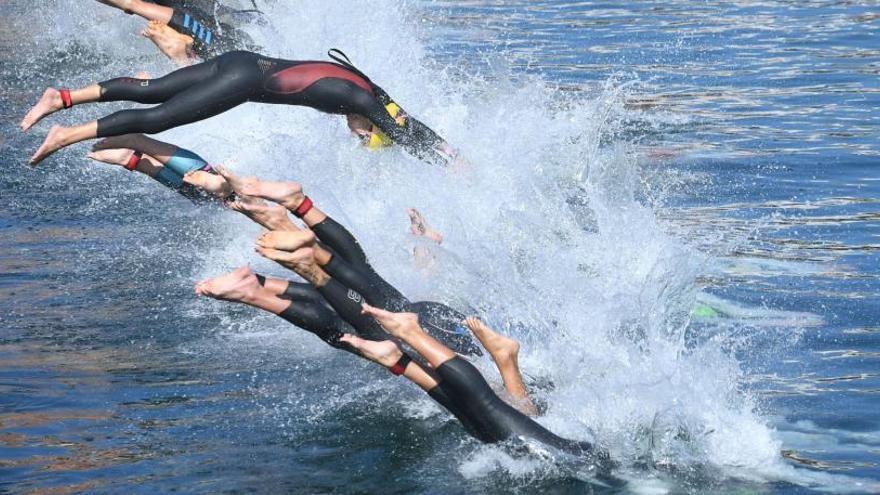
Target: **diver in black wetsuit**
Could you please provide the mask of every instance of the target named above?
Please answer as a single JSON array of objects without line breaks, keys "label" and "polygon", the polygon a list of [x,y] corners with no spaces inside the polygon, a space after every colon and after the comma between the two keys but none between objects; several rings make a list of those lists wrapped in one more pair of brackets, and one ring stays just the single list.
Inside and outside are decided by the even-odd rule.
[{"label": "diver in black wetsuit", "polygon": [[[422,317],[414,312],[394,313],[366,304],[370,299],[385,301],[384,287],[366,284],[363,294],[343,282],[348,273],[329,264],[322,265],[318,260],[319,245],[315,243],[315,235],[326,240],[326,234],[303,232],[269,232],[258,240],[258,253],[293,270],[314,285],[328,303],[356,332],[357,336],[336,334],[333,340],[353,347],[362,355],[383,365],[396,374],[405,376],[432,395],[440,393],[448,410],[459,419],[470,434],[482,441],[492,443],[515,437],[526,437],[575,455],[587,456],[604,471],[611,465],[607,453],[586,442],[571,441],[557,436],[496,395],[486,381],[472,365],[426,332],[420,325]],[[505,367],[496,354],[504,354],[496,343],[499,336],[477,320],[467,319],[466,324],[489,350],[499,367],[509,392],[517,398],[508,378],[518,376],[521,391],[525,394],[518,368]],[[253,297],[233,293],[237,283],[226,280],[201,283],[201,292],[218,298],[235,300],[255,305]],[[381,334],[383,327],[414,350],[433,369],[433,373],[421,363],[412,363],[412,357],[400,351],[397,344]],[[315,209],[310,201],[299,192],[300,199],[296,213],[304,219]],[[233,279],[244,279],[250,276],[245,268],[226,276]],[[328,225],[338,234],[350,235],[334,222]],[[398,320],[409,321],[405,329],[399,331],[393,323]],[[233,179],[229,182],[237,192],[242,184]],[[357,242],[351,239],[352,245],[360,252]],[[211,283],[224,289],[211,289]]]},{"label": "diver in black wetsuit", "polygon": [[[456,318],[475,334],[488,350],[499,367],[507,390],[514,398],[528,403],[520,404],[521,410],[508,404],[495,394],[477,370],[439,340],[450,340],[450,334],[437,331],[429,314],[426,318],[419,307],[407,306],[406,299],[372,270],[358,243],[347,230],[317,209],[296,183],[276,183],[237,177],[220,166],[216,170],[225,178],[236,193],[267,199],[279,203],[301,219],[312,231],[270,231],[257,239],[258,253],[292,270],[311,283],[335,311],[358,335],[340,336],[338,326],[333,340],[353,347],[362,355],[387,367],[395,374],[403,374],[431,395],[439,393],[445,402],[440,401],[474,437],[486,442],[497,442],[516,436],[531,438],[569,453],[587,456],[605,471],[611,465],[607,453],[586,442],[570,441],[557,436],[525,415],[536,411],[528,398],[515,357],[519,345],[500,336],[476,319],[467,318],[448,307],[450,321]],[[238,282],[250,276],[245,268],[226,276],[225,280],[200,283],[201,293],[222,299],[237,300],[272,311],[256,302],[259,298],[234,293]],[[423,360],[411,365],[412,357],[401,352],[382,330],[382,326],[415,350]],[[406,332],[394,332],[383,318],[407,318],[418,323]],[[276,281],[262,281],[263,289],[280,293],[285,287]],[[347,253],[346,257],[322,254],[326,249],[322,243]],[[371,306],[375,301],[388,308],[400,308],[407,313],[392,312]],[[512,362],[503,356],[513,353]]]},{"label": "diver in black wetsuit", "polygon": [[294,61],[270,58],[252,52],[234,51],[193,66],[181,68],[163,77],[152,80],[129,78],[114,79],[74,91],[49,88],[22,121],[21,127],[24,132],[48,114],[81,103],[101,101],[130,101],[158,105],[151,108],[120,111],[92,122],[71,128],[53,127],[42,145],[29,161],[34,165],[61,148],[88,139],[134,133],[156,133],[209,118],[249,101],[254,102],[306,106],[326,113],[365,117],[374,127],[370,133],[383,135],[417,157],[436,162],[450,161],[458,155],[443,139],[421,122],[409,116],[379,87],[344,59],[331,53],[336,62],[312,61]]},{"label": "diver in black wetsuit", "polygon": [[[244,194],[238,194],[237,200],[231,187],[206,160],[192,151],[142,135],[125,135],[103,140],[96,145],[88,156],[97,161],[122,166],[129,170],[145,174],[195,202],[220,201],[272,231],[299,231],[290,221],[284,208],[266,206],[262,201]],[[443,304],[428,301],[412,302],[375,272],[356,239],[343,227],[315,207],[305,222],[323,243],[317,248],[321,266],[347,286],[361,292],[371,294],[370,303],[396,311],[411,311],[419,314],[433,335],[461,353],[469,355],[481,355],[481,351],[463,325],[465,315]],[[287,294],[295,299],[324,302],[322,307],[304,307],[303,326],[294,321],[301,306],[292,307],[288,320],[320,336],[331,329],[345,326],[342,320],[311,285],[277,280],[271,284],[279,295]],[[384,338],[383,333],[376,328],[375,338]]]}]

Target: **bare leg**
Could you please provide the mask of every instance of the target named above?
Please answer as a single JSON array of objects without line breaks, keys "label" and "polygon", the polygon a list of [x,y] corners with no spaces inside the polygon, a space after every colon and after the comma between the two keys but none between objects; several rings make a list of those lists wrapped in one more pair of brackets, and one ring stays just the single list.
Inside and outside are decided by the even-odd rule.
[{"label": "bare leg", "polygon": [[417,315],[413,313],[394,313],[363,303],[363,313],[376,319],[386,331],[405,342],[419,353],[433,368],[437,368],[445,362],[457,356],[453,351],[426,333],[419,325]]},{"label": "bare leg", "polygon": [[109,6],[117,8],[129,14],[135,14],[148,20],[161,22],[166,24],[171,21],[174,11],[172,8],[138,0],[98,0],[99,2]]},{"label": "bare leg", "polygon": [[50,155],[67,146],[89,139],[93,139],[97,137],[97,120],[92,122],[75,127],[70,128],[58,126],[53,126],[42,144],[30,159],[30,165],[35,166]]},{"label": "bare leg", "polygon": [[[402,353],[397,345],[390,340],[381,342],[366,340],[350,334],[346,334],[339,340],[346,343],[356,350],[360,355],[387,368],[394,366],[402,357]],[[438,380],[415,363],[411,362],[404,371],[403,376],[417,385],[425,391],[429,391],[439,385]]]},{"label": "bare leg", "polygon": [[[94,151],[93,147],[93,151],[87,154],[88,158],[101,162],[113,165],[126,166],[135,150],[125,148],[117,149],[104,149]],[[144,155],[138,163],[134,170],[140,173],[147,175],[154,179],[161,171],[163,166],[160,162],[149,156]]]},{"label": "bare leg", "polygon": [[285,229],[275,230],[262,234],[257,241],[257,245],[264,248],[283,251],[294,251],[303,247],[310,247],[314,252],[316,261],[319,266],[324,266],[330,262],[333,256],[331,252],[317,243],[315,235],[311,230],[302,230],[295,227],[292,229]]},{"label": "bare leg", "polygon": [[177,146],[154,139],[142,134],[125,134],[127,135],[116,136],[103,139],[99,141],[93,146],[93,150],[115,149],[126,148],[139,151],[152,157],[164,165],[181,149]]},{"label": "bare leg", "polygon": [[253,271],[247,266],[243,266],[225,275],[199,282],[195,288],[195,294],[225,301],[244,303],[276,314],[281,313],[293,303],[289,300],[281,299],[270,291],[261,286]]},{"label": "bare leg", "polygon": [[464,321],[468,327],[480,341],[493,358],[500,373],[506,390],[516,401],[515,406],[523,413],[532,416],[536,416],[538,412],[536,407],[532,401],[524,384],[518,364],[519,343],[514,340],[499,334],[486,325],[480,320],[474,317],[469,317]]},{"label": "bare leg", "polygon": [[[308,247],[299,249],[292,253],[288,252],[259,247],[257,251],[266,258],[271,259],[286,267],[291,269],[318,288],[325,285],[331,279],[316,263],[313,249]],[[377,342],[368,341],[351,335],[346,335],[340,340],[349,344],[363,356],[386,367],[390,367],[397,363],[402,354],[395,344],[389,341]],[[439,384],[437,379],[416,363],[411,363],[406,367],[403,375],[415,383],[425,391],[429,391]]]},{"label": "bare leg", "polygon": [[[305,199],[302,187],[298,182],[278,182],[262,181],[255,177],[241,177],[236,175],[230,170],[221,166],[214,167],[230,184],[236,193],[259,197],[280,204],[292,212],[296,210]],[[315,206],[302,218],[304,223],[310,227],[322,222],[327,218],[326,214]]]},{"label": "bare leg", "polygon": [[331,278],[316,262],[314,249],[307,247],[301,248],[293,252],[282,251],[258,246],[255,250],[261,255],[272,260],[293,271],[318,288],[322,287],[328,283]]},{"label": "bare leg", "polygon": [[[255,177],[241,177],[236,175],[230,170],[222,166],[215,166],[215,170],[224,177],[237,194],[258,197],[277,203],[294,213],[305,198],[301,185],[294,182],[278,182],[262,181]],[[327,219],[327,215],[314,205],[301,219],[307,226],[312,227]],[[331,253],[319,245],[312,242],[318,262],[322,266],[328,263],[332,257]],[[280,233],[272,235],[280,242],[287,234]],[[269,243],[265,247],[283,250],[295,250],[282,247],[274,247]],[[272,229],[276,230],[288,230],[286,229]]]},{"label": "bare leg", "polygon": [[[38,102],[26,115],[20,123],[20,127],[23,132],[28,130],[34,125],[48,115],[63,109],[63,104],[60,91],[53,88],[47,88]],[[99,85],[94,84],[84,88],[70,91],[71,100],[74,105],[82,103],[94,102],[99,100],[102,91]]]}]

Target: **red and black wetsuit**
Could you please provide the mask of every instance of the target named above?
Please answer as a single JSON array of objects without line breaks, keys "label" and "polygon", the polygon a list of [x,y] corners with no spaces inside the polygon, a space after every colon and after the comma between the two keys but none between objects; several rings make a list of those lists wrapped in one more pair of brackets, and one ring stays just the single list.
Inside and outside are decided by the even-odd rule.
[{"label": "red and black wetsuit", "polygon": [[357,114],[367,118],[395,142],[420,158],[436,158],[432,150],[444,141],[429,128],[415,119],[408,117],[404,126],[398,125],[385,108],[390,99],[384,91],[354,69],[337,63],[320,61],[293,61],[266,57],[248,51],[232,51],[197,65],[180,69],[155,80],[120,78],[100,83],[102,90],[101,101],[129,101],[158,105],[151,108],[120,111],[98,120],[97,137],[106,137],[132,133],[156,133],[212,117],[248,101],[266,103],[306,106],[331,114]]}]

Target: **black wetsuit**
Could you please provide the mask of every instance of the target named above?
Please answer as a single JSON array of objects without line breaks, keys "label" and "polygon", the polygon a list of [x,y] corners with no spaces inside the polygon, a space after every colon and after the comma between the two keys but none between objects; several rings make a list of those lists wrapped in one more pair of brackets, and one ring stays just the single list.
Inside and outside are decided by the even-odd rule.
[{"label": "black wetsuit", "polygon": [[174,10],[169,26],[181,33],[190,36],[194,39],[193,49],[200,58],[205,59],[230,51],[240,49],[257,49],[249,35],[223,20],[228,20],[230,16],[235,16],[239,23],[247,22],[246,15],[260,13],[256,8],[240,11],[226,8],[214,0],[153,0],[154,3],[170,8]]},{"label": "black wetsuit", "polygon": [[338,338],[353,326],[359,336],[378,341],[390,339],[389,335],[371,318],[361,314],[362,294],[370,294],[364,299],[373,306],[396,312],[413,312],[419,315],[420,322],[429,334],[456,352],[467,355],[482,355],[482,351],[463,324],[465,315],[443,304],[434,302],[411,302],[377,273],[369,263],[363,250],[352,234],[332,218],[328,218],[311,228],[323,246],[333,253],[330,262],[322,268],[332,277],[329,283],[318,289],[309,284],[291,282],[284,297],[300,303],[291,305],[281,316],[298,326],[314,333],[331,345],[338,347]]},{"label": "black wetsuit", "polygon": [[[331,262],[323,267],[332,279],[317,291],[332,308],[317,309],[320,305],[309,285],[290,283],[288,296],[295,301],[316,301],[308,305],[294,303],[280,315],[292,323],[311,331],[332,345],[341,348],[339,341],[347,322],[362,337],[372,340],[388,340],[389,336],[374,319],[361,313],[364,300],[375,306],[392,311],[410,311],[419,314],[419,323],[428,333],[454,350],[469,346],[479,351],[469,336],[442,330],[448,323],[437,319],[436,308],[444,307],[447,315],[458,313],[439,303],[411,303],[373,270],[357,240],[342,226],[329,217],[312,228],[319,240],[334,252]],[[483,442],[494,443],[516,436],[534,439],[544,444],[578,456],[591,456],[604,469],[608,467],[608,454],[587,442],[579,442],[565,439],[554,434],[498,397],[477,369],[463,358],[457,356],[436,368],[440,384],[427,393],[456,417],[470,434]],[[301,323],[311,320],[318,311],[326,325],[318,332]],[[338,314],[345,323],[332,319],[332,313]],[[465,315],[460,315],[459,324]]]},{"label": "black wetsuit", "polygon": [[156,133],[212,117],[248,101],[264,103],[306,106],[331,114],[357,114],[365,117],[395,142],[417,157],[441,161],[433,150],[444,141],[429,128],[414,118],[408,116],[404,125],[399,125],[384,106],[392,102],[386,93],[353,67],[332,62],[316,61],[293,61],[266,57],[248,51],[232,51],[197,65],[179,69],[163,77],[152,80],[129,78],[118,78],[100,83],[102,90],[101,101],[129,101],[158,105],[151,108],[118,111],[97,121],[97,137],[106,137],[132,133]]}]

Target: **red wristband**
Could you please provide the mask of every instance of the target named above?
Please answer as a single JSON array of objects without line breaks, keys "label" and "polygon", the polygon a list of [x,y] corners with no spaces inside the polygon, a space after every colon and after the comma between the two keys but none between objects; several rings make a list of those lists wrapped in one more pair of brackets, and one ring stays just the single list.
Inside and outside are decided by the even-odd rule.
[{"label": "red wristband", "polygon": [[394,365],[389,368],[389,371],[393,374],[397,376],[403,375],[408,365],[412,360],[404,353],[401,358]]},{"label": "red wristband", "polygon": [[139,151],[135,151],[130,158],[125,168],[130,171],[135,170],[141,159],[143,155],[143,153]]},{"label": "red wristband", "polygon": [[60,90],[60,95],[62,100],[63,108],[68,109],[72,107],[73,105],[72,99],[70,94],[70,90],[66,88]]},{"label": "red wristband", "polygon": [[300,205],[299,205],[293,213],[299,218],[301,218],[307,214],[313,207],[313,202],[307,195]]}]

